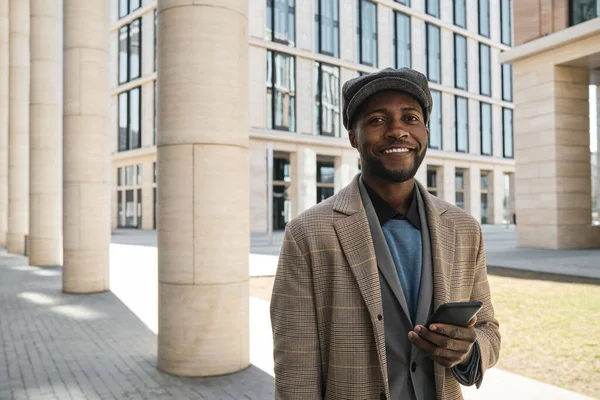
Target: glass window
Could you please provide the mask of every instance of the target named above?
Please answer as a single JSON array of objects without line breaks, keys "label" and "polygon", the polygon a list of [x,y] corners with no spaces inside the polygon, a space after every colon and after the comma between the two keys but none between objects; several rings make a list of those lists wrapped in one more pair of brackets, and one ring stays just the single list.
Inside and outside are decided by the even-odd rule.
[{"label": "glass window", "polygon": [[502,99],[505,101],[513,101],[512,69],[512,64],[502,64]]},{"label": "glass window", "polygon": [[135,149],[141,147],[140,141],[141,121],[141,88],[137,87],[129,91],[129,103],[130,107],[129,122],[129,149]]},{"label": "glass window", "polygon": [[334,182],[335,169],[333,161],[317,161],[317,183],[329,183],[333,184]]},{"label": "glass window", "polygon": [[316,62],[315,65],[315,71],[317,82],[315,86],[315,99],[316,135],[340,137],[340,129],[340,73],[339,68],[332,66]]},{"label": "glass window", "polygon": [[266,39],[291,46],[295,46],[295,0],[267,0],[266,19],[267,24],[266,35],[267,35]]},{"label": "glass window", "polygon": [[438,189],[437,180],[437,170],[435,169],[428,169],[427,172],[427,189],[429,193],[435,196],[437,196],[437,187]]},{"label": "glass window", "polygon": [[468,152],[469,148],[468,117],[468,103],[467,99],[462,97],[456,96],[455,99],[455,117],[456,139],[456,152]]},{"label": "glass window", "polygon": [[429,80],[436,83],[441,83],[441,60],[440,37],[440,27],[426,23],[426,52],[427,74]]},{"label": "glass window", "polygon": [[339,0],[315,0],[315,49],[320,53],[335,57],[339,57]]},{"label": "glass window", "polygon": [[153,37],[154,45],[154,71],[157,71],[157,44],[158,30],[157,11],[155,8],[154,13],[154,39]]},{"label": "glass window", "polygon": [[141,19],[137,19],[131,23],[129,30],[129,38],[130,36],[129,45],[130,73],[129,79],[131,80],[139,78],[141,75]]},{"label": "glass window", "polygon": [[490,38],[490,28],[489,5],[489,0],[479,0],[479,34],[486,37]]},{"label": "glass window", "polygon": [[293,56],[275,52],[267,51],[267,97],[268,101],[267,112],[268,119],[267,124],[270,129],[289,131],[296,131],[295,121],[295,60]]},{"label": "glass window", "polygon": [[455,171],[455,183],[456,195],[455,193],[456,206],[463,209],[465,208],[465,203],[464,199],[465,197],[464,174],[462,171]]},{"label": "glass window", "polygon": [[120,166],[117,170],[117,186],[121,186],[122,184],[122,169]]},{"label": "glass window", "polygon": [[512,33],[511,10],[511,4],[510,0],[501,0],[501,42],[508,46],[512,46]]},{"label": "glass window", "polygon": [[139,78],[141,75],[141,19],[136,19],[131,24],[123,26],[119,30],[119,58],[118,79],[120,84]]},{"label": "glass window", "polygon": [[274,157],[273,160],[273,181],[280,181],[287,182],[291,181],[290,172],[290,162],[288,158]]},{"label": "glass window", "polygon": [[398,3],[408,6],[410,6],[410,0],[394,0]]},{"label": "glass window", "polygon": [[140,141],[141,135],[141,88],[137,87],[129,91],[120,93],[119,96],[119,124],[118,135],[119,151],[125,151],[142,147]]},{"label": "glass window", "polygon": [[463,36],[454,33],[454,43],[455,65],[455,87],[461,89],[466,90],[468,89],[467,78],[468,74],[467,57],[467,39]]},{"label": "glass window", "polygon": [[123,18],[125,16],[129,13],[129,0],[119,0],[119,18]]},{"label": "glass window", "polygon": [[140,8],[141,4],[141,0],[130,0],[130,13],[134,11],[139,8]]},{"label": "glass window", "polygon": [[600,14],[600,2],[597,0],[570,0],[570,24],[573,25],[579,24],[598,17]]},{"label": "glass window", "polygon": [[156,183],[157,181],[157,163],[155,162],[153,162],[153,174],[154,174],[153,178],[153,182]]},{"label": "glass window", "polygon": [[429,125],[429,147],[436,149],[442,149],[442,110],[441,93],[435,90],[431,90],[432,100],[432,110],[428,125]]},{"label": "glass window", "polygon": [[142,190],[138,188],[137,193],[137,228],[140,229],[142,228]]},{"label": "glass window", "polygon": [[425,0],[425,3],[426,13],[435,17],[439,18],[440,14],[439,0]]},{"label": "glass window", "polygon": [[142,185],[142,168],[143,168],[142,164],[138,164],[136,170],[137,168],[137,175],[136,173],[137,181],[137,185]]},{"label": "glass window", "polygon": [[155,146],[157,143],[157,104],[158,101],[157,96],[157,83],[156,79],[153,83],[153,94],[154,98],[153,103],[153,143]]},{"label": "glass window", "polygon": [[394,12],[394,38],[393,40],[395,60],[395,68],[411,67],[411,21],[408,15],[398,12]]},{"label": "glass window", "polygon": [[134,181],[134,167],[132,166],[129,166],[125,167],[125,182],[126,186],[132,186]]},{"label": "glass window", "polygon": [[126,25],[119,29],[119,83],[123,83],[128,81],[128,59],[129,61],[128,54],[129,25]]},{"label": "glass window", "polygon": [[357,27],[357,62],[366,65],[377,67],[377,9],[376,4],[368,0],[358,0],[357,5],[358,10]]},{"label": "glass window", "polygon": [[125,227],[135,227],[135,217],[134,194],[134,190],[126,190],[125,193],[126,202],[125,207]]},{"label": "glass window", "polygon": [[490,56],[490,47],[482,43],[479,44],[480,62],[480,94],[484,95],[491,96],[491,74],[490,63],[491,65]]},{"label": "glass window", "polygon": [[157,227],[157,194],[156,187],[154,188],[153,189],[153,229],[156,229]]},{"label": "glass window", "polygon": [[503,108],[503,156],[506,158],[514,158],[513,137],[513,110],[508,108]]},{"label": "glass window", "polygon": [[454,24],[463,28],[466,28],[466,0],[454,0]]},{"label": "glass window", "polygon": [[119,227],[123,227],[123,214],[124,210],[123,193],[122,191],[117,191],[117,201],[118,205],[117,218],[117,226]]},{"label": "glass window", "polygon": [[490,104],[486,103],[481,103],[480,105],[481,145],[481,154],[483,155],[492,156],[492,108]]},{"label": "glass window", "polygon": [[488,190],[489,186],[489,181],[487,173],[482,173],[481,178],[481,190]]},{"label": "glass window", "polygon": [[128,96],[128,92],[124,92],[119,94],[119,114],[118,118],[119,122],[118,133],[118,151],[124,151],[128,150],[128,122],[129,116]]}]

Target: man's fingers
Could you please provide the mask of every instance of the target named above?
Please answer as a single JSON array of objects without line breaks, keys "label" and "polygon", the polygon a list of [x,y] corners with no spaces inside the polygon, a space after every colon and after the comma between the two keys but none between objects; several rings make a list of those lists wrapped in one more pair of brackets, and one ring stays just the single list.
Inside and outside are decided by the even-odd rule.
[{"label": "man's fingers", "polygon": [[423,331],[419,334],[412,332],[409,333],[409,338],[413,344],[423,352],[427,356],[435,360],[443,358],[449,360],[453,362],[458,362],[464,355],[468,350],[467,348],[466,352],[460,351],[455,351],[450,349],[446,347],[441,347],[426,339],[423,334]]},{"label": "man's fingers", "polygon": [[418,325],[415,329],[419,336],[432,343],[440,348],[458,352],[464,354],[468,352],[471,346],[470,342],[452,338],[448,336],[438,333],[432,332],[426,328]]},{"label": "man's fingers", "polygon": [[471,325],[467,327],[461,327],[450,325],[442,324],[438,324],[438,323],[430,325],[430,330],[436,333],[449,337],[453,339],[462,340],[470,342],[474,342],[476,339],[476,334],[473,326],[476,321],[476,317],[469,322]]}]

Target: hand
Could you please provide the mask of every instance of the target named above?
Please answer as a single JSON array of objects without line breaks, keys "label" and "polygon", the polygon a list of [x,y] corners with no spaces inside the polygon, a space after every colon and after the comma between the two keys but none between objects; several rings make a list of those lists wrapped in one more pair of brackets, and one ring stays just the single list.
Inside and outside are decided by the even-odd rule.
[{"label": "hand", "polygon": [[467,325],[467,327],[461,327],[435,323],[430,325],[430,330],[418,324],[413,331],[409,332],[409,340],[427,356],[439,364],[447,368],[453,367],[459,364],[467,364],[471,357],[472,347],[477,337],[473,327],[477,320],[476,315]]}]

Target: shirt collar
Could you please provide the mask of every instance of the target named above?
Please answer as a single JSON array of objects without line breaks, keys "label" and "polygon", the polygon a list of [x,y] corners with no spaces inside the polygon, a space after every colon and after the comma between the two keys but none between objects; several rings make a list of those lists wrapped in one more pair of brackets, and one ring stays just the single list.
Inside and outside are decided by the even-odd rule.
[{"label": "shirt collar", "polygon": [[395,209],[381,197],[363,180],[366,189],[374,208],[381,226],[382,226],[391,219],[406,219],[417,229],[421,230],[420,215],[419,217],[416,195],[417,188],[415,184],[407,212],[403,215],[395,210]]}]

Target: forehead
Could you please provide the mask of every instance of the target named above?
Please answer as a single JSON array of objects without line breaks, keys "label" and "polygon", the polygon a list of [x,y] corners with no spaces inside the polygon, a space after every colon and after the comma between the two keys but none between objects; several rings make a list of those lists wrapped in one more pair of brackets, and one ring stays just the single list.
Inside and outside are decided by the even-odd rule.
[{"label": "forehead", "polygon": [[372,110],[386,108],[384,109],[403,108],[415,108],[422,113],[422,108],[419,102],[411,95],[407,93],[398,91],[385,91],[383,92],[377,93],[367,99],[363,104],[361,108],[366,113]]}]

